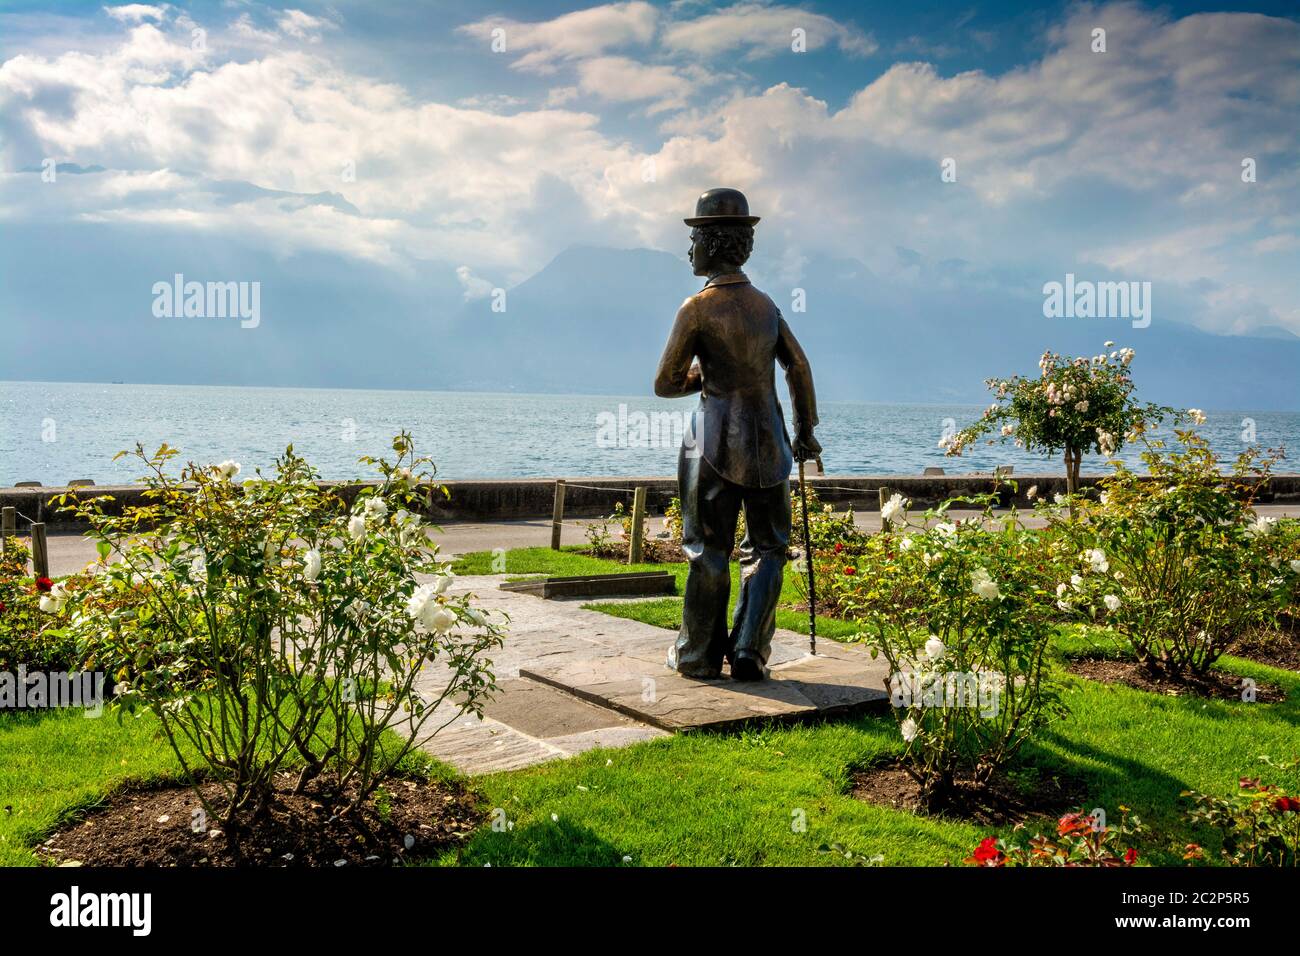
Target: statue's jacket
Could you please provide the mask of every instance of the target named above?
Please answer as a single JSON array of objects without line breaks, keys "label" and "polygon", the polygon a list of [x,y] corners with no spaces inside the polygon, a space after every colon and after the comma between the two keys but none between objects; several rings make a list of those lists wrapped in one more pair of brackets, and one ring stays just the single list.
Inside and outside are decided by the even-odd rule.
[{"label": "statue's jacket", "polygon": [[[768,488],[787,480],[794,460],[775,384],[775,365],[779,363],[785,371],[791,397],[795,435],[809,433],[818,422],[812,375],[806,356],[774,302],[750,283],[743,272],[713,277],[701,292],[685,300],[677,315],[656,375],[655,390],[659,396],[676,397],[700,390],[700,406],[683,444],[687,454],[695,448],[724,479],[747,488]],[[694,358],[699,359],[699,373],[691,369]]]}]

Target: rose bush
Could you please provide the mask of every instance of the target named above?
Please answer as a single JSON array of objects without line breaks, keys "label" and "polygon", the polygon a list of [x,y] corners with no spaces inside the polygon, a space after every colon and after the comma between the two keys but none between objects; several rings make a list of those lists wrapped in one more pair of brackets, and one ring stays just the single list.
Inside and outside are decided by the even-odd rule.
[{"label": "rose bush", "polygon": [[[1218,831],[1221,859],[1233,866],[1280,866],[1295,867],[1300,865],[1300,797],[1278,784],[1266,784],[1256,777],[1243,776],[1239,779],[1237,792],[1227,798],[1184,790],[1181,796],[1194,802],[1187,815],[1192,822],[1208,825]],[[1189,860],[1206,860],[1206,851],[1199,844],[1188,844],[1184,857]],[[1287,772],[1296,769],[1297,762],[1275,762],[1264,756],[1261,760],[1276,771]]]},{"label": "rose bush", "polygon": [[[153,455],[135,451],[148,470],[146,504],[112,516],[101,499],[64,501],[90,527],[103,561],[48,611],[83,652],[86,666],[107,670],[115,679],[120,714],[142,708],[154,713],[195,789],[204,778],[221,784],[225,804],[213,807],[199,791],[206,810],[229,826],[241,810],[264,811],[272,797],[276,774],[291,763],[299,765],[297,789],[318,778],[349,796],[348,809],[362,802],[410,750],[466,711],[478,713],[495,684],[486,653],[501,643],[501,624],[476,607],[470,595],[450,595],[451,571],[438,560],[419,513],[436,491],[428,459],[416,458],[409,434],[393,439],[396,461],[361,459],[379,470],[383,484],[363,490],[351,507],[316,483],[317,473],[289,447],[271,473],[236,482],[238,463],[184,467],[178,480],[165,471],[177,452],[165,445]],[[435,688],[426,700],[416,682]]]},{"label": "rose bush", "polygon": [[890,692],[899,729],[906,743],[904,765],[918,783],[925,807],[939,805],[951,794],[958,770],[969,769],[977,783],[985,783],[1040,727],[1066,712],[1048,673],[1046,653],[1054,626],[1053,585],[1064,554],[1052,541],[1025,529],[1013,515],[990,529],[992,495],[976,501],[985,508],[983,516],[957,522],[948,516],[951,501],[925,513],[923,522],[913,524],[905,509],[895,515],[895,528],[829,554],[817,581],[841,615],[865,626],[861,637],[875,654],[883,654],[890,667]]},{"label": "rose bush", "polygon": [[1139,818],[1127,816],[1127,808],[1120,807],[1125,814],[1118,826],[1105,825],[1092,815],[1079,812],[1065,814],[1058,821],[1055,835],[1036,834],[1023,843],[1021,839],[1027,827],[1022,823],[1017,825],[1009,842],[990,837],[984,838],[965,862],[969,865],[985,867],[1025,866],[1032,867],[1132,867],[1138,862],[1139,855],[1134,847],[1119,848],[1120,838],[1139,836],[1146,831]]},{"label": "rose bush", "polygon": [[24,539],[13,537],[8,540],[6,553],[0,557],[0,672],[16,673],[20,667],[30,671],[71,671],[76,659],[75,643],[56,634],[42,608],[55,606],[65,591],[67,584],[45,578],[35,579],[29,572],[30,552]]},{"label": "rose bush", "polygon": [[1273,460],[1248,449],[1225,476],[1207,441],[1192,430],[1176,430],[1177,448],[1169,450],[1164,442],[1145,437],[1146,451],[1141,456],[1151,474],[1143,477],[1117,461],[1114,474],[1102,480],[1099,501],[1082,503],[1073,520],[1049,503],[1038,508],[1050,529],[1074,551],[1074,564],[1056,585],[1058,609],[1083,623],[1109,627],[1124,637],[1140,664],[1168,676],[1203,675],[1236,639],[1254,627],[1273,623],[1294,598],[1300,575],[1300,560],[1290,557],[1291,537],[1276,534],[1277,520],[1257,516],[1253,502],[1266,485]]}]

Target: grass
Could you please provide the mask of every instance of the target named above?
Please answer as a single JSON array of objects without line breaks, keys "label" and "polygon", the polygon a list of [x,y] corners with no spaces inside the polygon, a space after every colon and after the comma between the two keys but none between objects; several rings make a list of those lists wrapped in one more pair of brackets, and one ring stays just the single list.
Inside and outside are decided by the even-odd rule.
[{"label": "grass", "polygon": [[[486,777],[477,782],[492,807],[501,807],[514,826],[507,832],[480,831],[459,856],[448,855],[442,863],[509,865],[619,865],[629,856],[632,865],[842,865],[879,856],[883,865],[959,864],[983,835],[1010,833],[946,819],[926,818],[865,804],[848,793],[850,772],[901,749],[892,717],[862,718],[745,733],[681,735],[624,749],[594,751],[571,760]],[[1086,789],[1085,810],[1102,807],[1112,821],[1128,806],[1151,830],[1137,846],[1144,862],[1182,866],[1181,851],[1188,841],[1214,846],[1214,835],[1190,828],[1182,814],[1184,788],[1228,794],[1241,774],[1260,774],[1259,755],[1295,756],[1300,712],[1300,679],[1296,674],[1229,659],[1230,670],[1283,685],[1290,700],[1276,704],[1252,704],[1160,696],[1062,675],[1071,716],[1049,728],[1012,767],[1028,780],[1063,772],[1081,779]],[[1263,776],[1294,789],[1300,782],[1297,772],[1274,779],[1270,770]],[[807,821],[806,833],[791,827],[799,816]]]},{"label": "grass", "polygon": [[35,865],[30,847],[74,811],[96,805],[105,795],[127,783],[160,781],[179,775],[180,766],[152,716],[126,717],[121,723],[108,708],[100,718],[85,718],[81,710],[71,710],[0,714],[0,837],[0,866]]},{"label": "grass", "polygon": [[[883,865],[938,865],[961,862],[988,829],[948,819],[920,817],[867,804],[848,793],[853,770],[901,750],[892,716],[865,716],[813,725],[742,732],[682,735],[475,779],[486,809],[501,808],[513,827],[500,833],[485,825],[463,848],[433,861],[442,865],[845,865],[878,857]],[[1276,774],[1258,763],[1261,754],[1280,759],[1300,756],[1300,674],[1225,656],[1222,669],[1279,685],[1289,699],[1269,704],[1162,696],[1074,677],[1059,670],[1065,656],[1116,649],[1108,640],[1064,628],[1053,646],[1070,716],[1051,726],[1025,750],[1013,768],[1027,778],[1067,771],[1085,784],[1084,810],[1102,806],[1112,821],[1126,805],[1151,828],[1138,847],[1145,862],[1178,866],[1187,841],[1213,846],[1212,834],[1190,828],[1182,814],[1182,789],[1231,794],[1240,775],[1261,775],[1296,791],[1300,773]],[[151,718],[86,720],[77,713],[0,714],[0,802],[13,808],[0,813],[0,865],[32,864],[31,846],[74,809],[89,806],[126,781],[173,778],[178,767]],[[600,573],[612,564],[572,553],[528,549],[506,555],[509,573]],[[598,607],[613,613],[633,608],[638,619],[673,628],[680,613],[679,598]],[[490,572],[491,555],[475,555],[457,564],[458,574]],[[429,763],[430,771],[448,777],[448,768]]]}]

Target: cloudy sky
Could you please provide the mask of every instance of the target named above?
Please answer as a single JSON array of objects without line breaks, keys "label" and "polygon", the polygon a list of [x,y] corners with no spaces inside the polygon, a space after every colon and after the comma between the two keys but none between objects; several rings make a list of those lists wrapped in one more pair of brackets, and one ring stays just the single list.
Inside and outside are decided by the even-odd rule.
[{"label": "cloudy sky", "polygon": [[[1027,12],[1020,3],[645,3],[351,2],[281,6],[237,0],[175,4],[18,3],[0,10],[0,253],[96,225],[94,242],[133,246],[169,278],[168,249],[180,241],[256,251],[262,273],[204,278],[273,280],[307,253],[337,256],[367,282],[417,282],[434,267],[452,269],[466,301],[525,280],[574,243],[686,252],[682,218],[700,190],[719,183],[743,187],[755,208],[770,282],[798,284],[806,264],[820,257],[856,258],[877,274],[905,280],[909,271],[1034,304],[1043,283],[1072,272],[1153,282],[1180,305],[1175,320],[1226,334],[1300,332],[1300,24],[1294,3],[1048,4]],[[24,280],[56,287],[78,283],[78,265],[56,248],[41,249],[44,268],[24,259]],[[949,158],[957,181],[940,176]],[[1242,182],[1247,159],[1256,181]]]}]

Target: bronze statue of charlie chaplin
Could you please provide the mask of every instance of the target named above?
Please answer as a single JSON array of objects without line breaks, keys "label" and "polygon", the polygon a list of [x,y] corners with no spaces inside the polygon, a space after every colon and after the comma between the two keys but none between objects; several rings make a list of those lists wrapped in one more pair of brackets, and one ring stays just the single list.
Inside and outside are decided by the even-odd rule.
[{"label": "bronze statue of charlie chaplin", "polygon": [[[765,678],[788,548],[791,520],[789,477],[793,460],[816,459],[821,449],[812,431],[818,422],[813,382],[808,360],[773,300],[752,285],[741,269],[752,252],[756,216],[750,216],[746,197],[736,189],[716,188],[699,196],[694,217],[683,220],[692,228],[689,257],[696,275],[708,278],[703,290],[685,301],[678,312],[655,378],[655,393],[664,398],[700,392],[700,403],[685,434],[679,458],[679,483],[682,512],[682,545],[689,562],[681,632],[668,654],[668,665],[685,676],[719,678],[725,660],[735,680],[759,680]],[[741,588],[730,629],[725,621],[730,589],[730,561],[740,508],[744,509],[746,534],[741,546]],[[775,364],[784,368],[792,402],[794,441],[792,448],[775,385]]]}]

